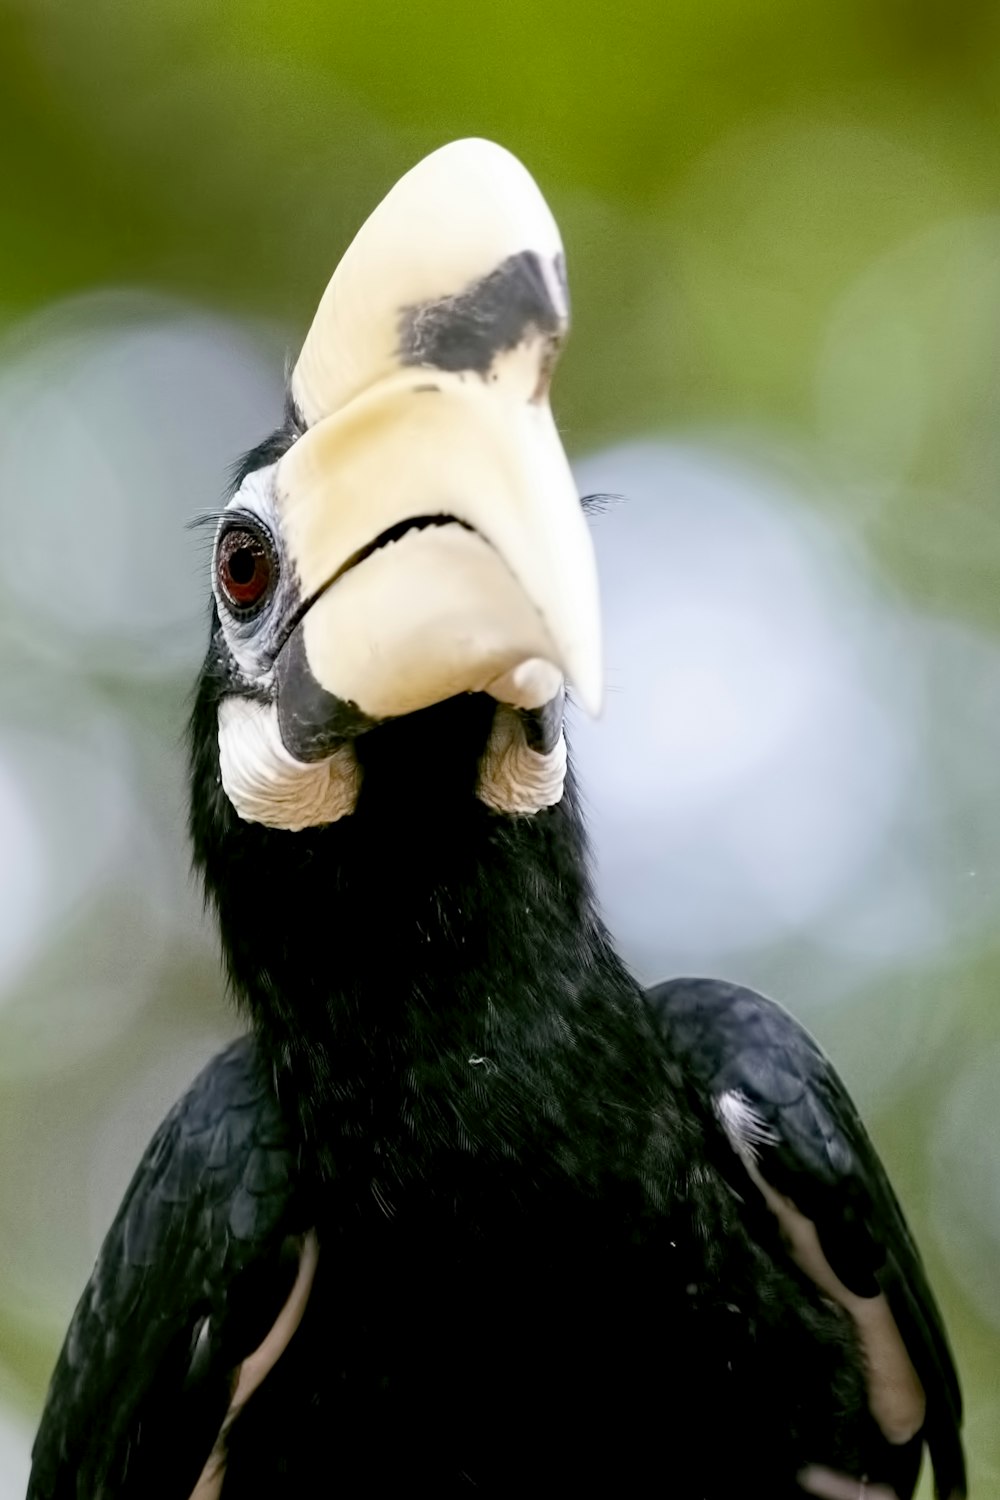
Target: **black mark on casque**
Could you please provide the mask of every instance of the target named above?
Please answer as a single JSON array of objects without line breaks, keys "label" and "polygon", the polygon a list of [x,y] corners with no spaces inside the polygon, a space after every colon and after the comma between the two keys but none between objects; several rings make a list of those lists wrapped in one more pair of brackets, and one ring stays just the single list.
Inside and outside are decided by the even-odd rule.
[{"label": "black mark on casque", "polygon": [[561,254],[553,263],[556,283],[562,293],[562,305],[557,307],[543,270],[541,258],[533,251],[523,251],[508,257],[495,269],[460,292],[436,301],[407,306],[400,314],[398,356],[403,364],[428,366],[452,372],[471,371],[486,376],[497,354],[513,349],[533,332],[551,341],[550,364],[566,325],[565,270]]}]

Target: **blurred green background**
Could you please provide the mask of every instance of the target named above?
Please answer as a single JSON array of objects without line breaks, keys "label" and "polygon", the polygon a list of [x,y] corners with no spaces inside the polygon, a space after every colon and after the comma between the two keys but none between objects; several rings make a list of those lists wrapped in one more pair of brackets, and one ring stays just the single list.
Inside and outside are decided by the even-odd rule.
[{"label": "blurred green background", "polygon": [[181,732],[205,628],[204,544],[183,523],[220,499],[229,463],[279,416],[282,370],[345,243],[393,180],[427,150],[461,134],[492,135],[525,159],[549,197],[566,239],[575,323],[556,391],[557,414],[582,486],[625,496],[596,522],[609,636],[609,713],[577,734],[611,920],[640,973],[711,970],[765,986],[812,1026],[854,1091],[915,1227],[949,1323],[964,1380],[974,1494],[1000,1496],[1000,502],[1000,8],[983,0],[741,0],[469,4],[159,0],[147,5],[0,0],[0,516],[0,644],[0,1496],[22,1492],[30,1434],[70,1311],[135,1161],[164,1109],[231,1028],[214,949],[186,863]]}]

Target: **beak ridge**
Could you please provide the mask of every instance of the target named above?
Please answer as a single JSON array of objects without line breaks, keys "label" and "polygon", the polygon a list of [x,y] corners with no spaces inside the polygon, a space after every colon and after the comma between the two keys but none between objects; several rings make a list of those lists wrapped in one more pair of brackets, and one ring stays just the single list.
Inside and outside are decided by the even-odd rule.
[{"label": "beak ridge", "polygon": [[[487,690],[494,679],[537,656],[565,673],[588,712],[599,711],[601,692],[600,622],[596,566],[587,523],[548,406],[501,400],[480,382],[439,375],[432,392],[411,379],[388,382],[305,434],[279,462],[276,485],[286,544],[298,571],[302,599],[314,601],[303,619],[309,667],[325,690],[350,700],[376,719],[414,710],[455,692]],[[394,682],[390,644],[404,635],[408,646]],[[422,683],[419,645],[428,652]],[[356,615],[340,614],[349,601]],[[506,633],[510,651],[499,649]]]}]

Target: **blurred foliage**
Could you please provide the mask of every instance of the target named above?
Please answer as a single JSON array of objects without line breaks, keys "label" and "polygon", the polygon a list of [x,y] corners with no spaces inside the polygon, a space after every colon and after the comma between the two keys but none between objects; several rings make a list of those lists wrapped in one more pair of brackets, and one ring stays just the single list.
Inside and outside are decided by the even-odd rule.
[{"label": "blurred foliage", "polygon": [[[302,330],[341,248],[383,192],[423,152],[459,134],[493,135],[525,159],[549,196],[567,243],[575,311],[574,335],[559,382],[558,413],[571,453],[638,433],[712,434],[715,443],[770,455],[815,502],[851,524],[892,589],[921,609],[999,632],[1000,519],[996,488],[1000,425],[1000,8],[984,0],[756,0],[637,0],[618,8],[577,0],[345,4],[322,0],[161,0],[131,7],[107,0],[0,0],[0,130],[5,141],[0,246],[0,332],[60,298],[106,286],[142,286],[283,331]],[[34,1180],[25,1123],[91,1139],[111,1093],[183,1037],[196,1039],[149,1098],[149,1125],[226,1023],[204,937],[177,940],[164,958],[154,1005],[67,1073],[5,1067],[0,1084],[0,1239],[22,1237],[57,1266],[43,1306],[0,1288],[0,1396],[35,1409],[80,1271],[79,1247],[51,1252],[53,1190]],[[947,1005],[947,1024],[918,1056],[905,1087],[862,1101],[926,1250],[953,1330],[969,1394],[973,1470],[982,1496],[1000,1492],[1000,1334],[967,1296],[963,1270],[938,1249],[933,1175],[956,1170],[940,1153],[936,1127],[950,1083],[1000,1040],[996,1011],[1000,950],[995,940],[953,950],[928,972],[896,972],[837,1012],[808,1016],[829,1046],[868,1026],[869,1005],[903,1025]],[[176,743],[183,714],[183,678],[140,691],[114,672],[96,691],[130,710],[148,733]],[[123,931],[135,918],[83,914],[62,936],[95,987],[102,973],[86,933]],[[826,961],[804,942],[772,962],[792,976]],[[1000,731],[1000,703],[981,704],[980,732]],[[164,819],[182,819],[182,789],[165,791]],[[977,1144],[999,1174],[997,1137],[985,1132]],[[84,1223],[87,1211],[69,1189],[68,1223]],[[178,502],[181,516],[215,500],[202,494]],[[67,1139],[65,1185],[81,1164]],[[45,967],[30,979],[44,1006]]]}]

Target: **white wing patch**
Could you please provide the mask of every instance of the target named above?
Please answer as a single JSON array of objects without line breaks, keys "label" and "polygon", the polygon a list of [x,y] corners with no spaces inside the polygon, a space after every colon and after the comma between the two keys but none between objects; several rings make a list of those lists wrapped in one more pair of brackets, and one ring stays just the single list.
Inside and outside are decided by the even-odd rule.
[{"label": "white wing patch", "polygon": [[732,1147],[744,1162],[756,1162],[759,1146],[776,1142],[777,1136],[773,1130],[752,1107],[745,1094],[738,1090],[730,1090],[723,1093],[714,1100],[715,1110]]},{"label": "white wing patch", "polygon": [[246,1403],[274,1367],[299,1326],[311,1292],[318,1262],[319,1248],[315,1231],[310,1231],[304,1239],[298,1272],[294,1285],[273,1326],[261,1344],[240,1366],[230,1405],[213,1449],[189,1500],[218,1500],[224,1479],[226,1456],[225,1440],[230,1427]]},{"label": "white wing patch", "polygon": [[758,1167],[759,1146],[778,1140],[774,1131],[760,1118],[741,1091],[727,1091],[714,1100],[716,1113],[725,1132],[747,1172],[776,1218],[792,1259],[825,1296],[845,1310],[852,1319],[864,1361],[870,1411],[888,1443],[905,1444],[923,1428],[926,1410],[926,1398],[884,1294],[864,1298],[850,1291],[835,1274],[822,1249],[815,1224],[764,1179]]}]

